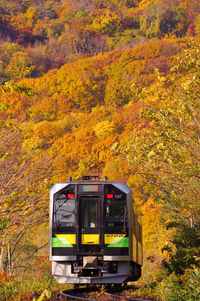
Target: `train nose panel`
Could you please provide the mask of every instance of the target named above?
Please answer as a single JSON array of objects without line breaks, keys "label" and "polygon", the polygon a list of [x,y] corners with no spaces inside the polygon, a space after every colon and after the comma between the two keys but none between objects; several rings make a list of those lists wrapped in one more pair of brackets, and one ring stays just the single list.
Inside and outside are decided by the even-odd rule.
[{"label": "train nose panel", "polygon": [[82,234],[81,239],[81,243],[84,244],[88,245],[99,244],[100,242],[100,237],[99,239],[100,235],[98,234]]},{"label": "train nose panel", "polygon": [[86,256],[88,257],[83,257],[83,266],[84,268],[89,267],[96,268],[98,265],[98,261],[96,256]]}]

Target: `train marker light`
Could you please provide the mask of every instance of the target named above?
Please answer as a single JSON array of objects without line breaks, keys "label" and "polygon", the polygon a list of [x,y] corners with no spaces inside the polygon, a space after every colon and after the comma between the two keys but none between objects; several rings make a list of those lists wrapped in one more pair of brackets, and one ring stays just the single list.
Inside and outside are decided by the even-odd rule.
[{"label": "train marker light", "polygon": [[67,195],[68,199],[73,199],[74,198],[74,194],[69,194]]},{"label": "train marker light", "polygon": [[107,199],[113,199],[113,194],[107,194]]}]

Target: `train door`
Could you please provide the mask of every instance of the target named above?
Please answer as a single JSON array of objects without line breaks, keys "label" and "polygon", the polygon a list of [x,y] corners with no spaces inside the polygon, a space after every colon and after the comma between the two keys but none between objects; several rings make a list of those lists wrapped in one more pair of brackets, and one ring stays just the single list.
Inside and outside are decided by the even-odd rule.
[{"label": "train door", "polygon": [[99,253],[101,250],[100,227],[100,214],[101,208],[100,204],[101,204],[99,196],[79,196],[79,252],[83,254],[92,254]]}]

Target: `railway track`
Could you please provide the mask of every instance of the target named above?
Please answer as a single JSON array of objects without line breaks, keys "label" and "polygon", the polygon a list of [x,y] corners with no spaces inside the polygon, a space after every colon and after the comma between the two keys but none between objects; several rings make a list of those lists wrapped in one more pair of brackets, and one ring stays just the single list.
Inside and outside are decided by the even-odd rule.
[{"label": "railway track", "polygon": [[[136,290],[136,287],[117,287],[106,289],[102,287],[96,288],[98,287],[83,287],[85,288],[80,288],[68,290],[61,292],[53,292],[52,295],[51,299],[45,298],[41,300],[46,301],[48,300],[53,301],[152,301],[155,299],[147,298],[148,297],[131,296],[131,292],[135,292],[133,291]],[[33,296],[21,299],[21,301],[39,300],[40,294],[35,292]]]},{"label": "railway track", "polygon": [[115,294],[113,290],[102,290],[92,289],[88,288],[90,289],[85,289],[69,290],[61,292],[59,300],[76,301],[126,301],[152,301],[152,299],[145,299],[138,297],[132,297],[125,295],[122,289],[116,292]]}]

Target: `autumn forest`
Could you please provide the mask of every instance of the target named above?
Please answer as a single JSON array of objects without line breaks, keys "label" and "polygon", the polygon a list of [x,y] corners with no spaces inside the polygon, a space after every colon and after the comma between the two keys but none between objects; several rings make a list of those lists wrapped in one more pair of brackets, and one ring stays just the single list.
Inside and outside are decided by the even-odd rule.
[{"label": "autumn forest", "polygon": [[141,278],[138,284],[137,294],[163,301],[177,301],[200,300],[200,94],[200,4],[198,0],[26,0],[0,0],[0,205],[0,300],[19,300],[34,291],[55,290],[59,286],[51,277],[48,259],[48,224],[49,190],[54,183],[67,181],[69,175],[76,180],[87,174],[106,176],[111,180],[125,182],[131,187],[137,212],[141,217],[143,228],[144,264]]}]

